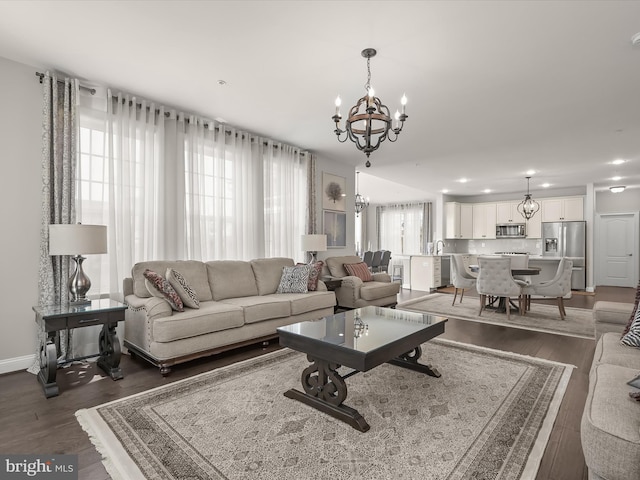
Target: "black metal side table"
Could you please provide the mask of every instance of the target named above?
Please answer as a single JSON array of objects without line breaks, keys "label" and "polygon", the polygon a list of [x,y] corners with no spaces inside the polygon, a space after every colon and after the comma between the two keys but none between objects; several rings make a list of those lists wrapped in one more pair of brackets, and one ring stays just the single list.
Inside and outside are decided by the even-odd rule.
[{"label": "black metal side table", "polygon": [[[75,361],[84,360],[90,358],[99,357],[97,364],[114,380],[122,379],[123,375],[119,366],[121,351],[119,340],[115,331],[117,323],[124,320],[127,306],[117,301],[109,299],[100,299],[83,306],[65,305],[33,306],[33,310],[36,314],[36,321],[41,329],[46,333],[46,338],[40,344],[40,370],[38,374],[38,380],[42,385],[45,396],[49,398],[60,394],[56,380],[56,373],[59,366]],[[56,332],[75,328],[102,325],[102,329],[99,335],[99,353],[91,355],[58,361],[55,343]]]}]

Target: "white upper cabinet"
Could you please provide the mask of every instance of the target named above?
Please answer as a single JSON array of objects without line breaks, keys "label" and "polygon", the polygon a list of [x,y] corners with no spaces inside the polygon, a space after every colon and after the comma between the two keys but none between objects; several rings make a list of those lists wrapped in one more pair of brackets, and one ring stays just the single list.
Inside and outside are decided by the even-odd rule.
[{"label": "white upper cabinet", "polygon": [[543,199],[540,201],[541,205],[542,218],[542,222],[568,221],[584,220],[584,202],[583,197],[579,196],[580,197],[567,197]]},{"label": "white upper cabinet", "polygon": [[472,208],[472,204],[463,204],[456,202],[445,202],[445,238],[450,239],[471,239],[473,234],[472,225],[473,225]]},{"label": "white upper cabinet", "polygon": [[519,202],[500,202],[496,204],[496,224],[519,223],[524,223],[525,221],[524,217],[518,212],[518,208]]},{"label": "white upper cabinet", "polygon": [[473,215],[473,239],[496,239],[496,203],[484,203],[482,204],[473,204],[472,217]]},{"label": "white upper cabinet", "polygon": [[542,231],[541,224],[542,220],[541,213],[537,212],[533,217],[526,222],[526,238],[542,238]]}]

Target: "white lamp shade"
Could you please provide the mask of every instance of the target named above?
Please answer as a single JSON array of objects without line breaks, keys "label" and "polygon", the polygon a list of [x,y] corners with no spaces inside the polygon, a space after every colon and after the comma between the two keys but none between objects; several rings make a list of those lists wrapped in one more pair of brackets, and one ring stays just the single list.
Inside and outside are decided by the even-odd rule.
[{"label": "white lamp shade", "polygon": [[107,253],[107,229],[105,225],[64,224],[51,224],[49,227],[49,255],[71,255],[94,254],[102,254]]},{"label": "white lamp shade", "polygon": [[327,236],[324,234],[310,234],[308,235],[302,235],[301,237],[302,251],[312,252],[327,251]]}]

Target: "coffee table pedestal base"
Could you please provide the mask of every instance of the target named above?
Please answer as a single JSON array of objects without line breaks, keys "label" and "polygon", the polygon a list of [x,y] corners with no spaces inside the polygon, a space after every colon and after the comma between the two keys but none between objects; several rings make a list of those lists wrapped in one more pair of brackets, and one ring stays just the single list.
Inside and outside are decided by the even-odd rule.
[{"label": "coffee table pedestal base", "polygon": [[[304,369],[301,378],[303,387],[306,393],[301,392],[295,389],[290,389],[283,394],[287,397],[299,401],[348,424],[360,432],[366,432],[371,428],[362,415],[355,409],[343,404],[347,396],[347,387],[345,379],[359,372],[355,370],[343,376],[336,372],[340,365],[307,355],[311,365]],[[418,360],[422,354],[422,348],[418,346],[412,350],[386,362],[391,364],[423,373],[433,377],[439,378],[441,374],[434,368],[429,365],[419,364]]]}]

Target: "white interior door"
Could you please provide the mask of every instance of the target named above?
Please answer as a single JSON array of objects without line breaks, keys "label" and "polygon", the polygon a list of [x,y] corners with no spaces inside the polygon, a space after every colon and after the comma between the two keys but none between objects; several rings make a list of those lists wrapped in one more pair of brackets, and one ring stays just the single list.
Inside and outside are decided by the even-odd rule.
[{"label": "white interior door", "polygon": [[597,260],[596,284],[606,286],[635,287],[638,281],[639,261],[639,253],[638,238],[639,226],[638,213],[630,213],[628,214],[598,214],[597,219],[597,241],[595,256]]}]

